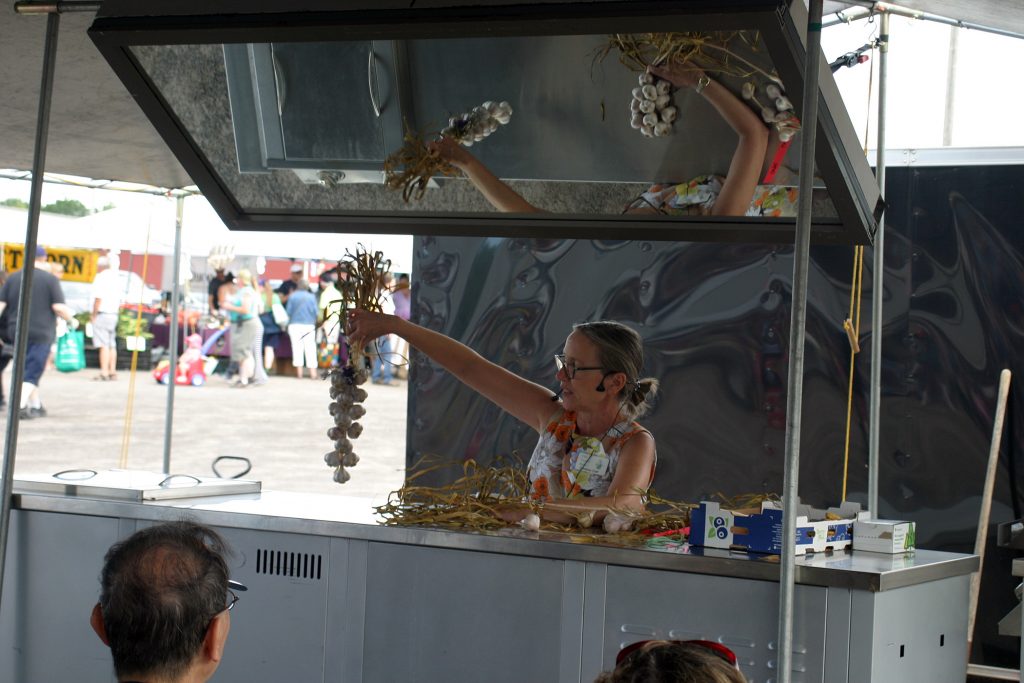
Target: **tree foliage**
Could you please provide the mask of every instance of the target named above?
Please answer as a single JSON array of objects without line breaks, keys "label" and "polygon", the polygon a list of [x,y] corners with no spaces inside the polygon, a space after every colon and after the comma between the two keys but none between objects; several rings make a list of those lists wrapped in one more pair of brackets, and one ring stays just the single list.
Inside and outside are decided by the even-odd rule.
[{"label": "tree foliage", "polygon": [[83,217],[91,213],[87,207],[78,200],[68,199],[62,199],[50,204],[43,206],[41,210],[46,212],[79,217]]},{"label": "tree foliage", "polygon": [[28,209],[28,203],[23,200],[16,198],[10,198],[2,201],[0,205],[10,207],[21,209]]}]

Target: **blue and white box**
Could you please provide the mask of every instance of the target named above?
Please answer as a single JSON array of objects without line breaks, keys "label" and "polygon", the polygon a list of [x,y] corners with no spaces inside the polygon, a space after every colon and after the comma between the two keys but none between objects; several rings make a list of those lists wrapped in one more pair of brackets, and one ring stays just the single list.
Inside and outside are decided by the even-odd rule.
[{"label": "blue and white box", "polygon": [[[735,548],[758,553],[781,554],[783,513],[781,503],[774,501],[764,501],[758,514],[723,509],[717,502],[703,501],[691,514],[690,545],[720,548]],[[859,503],[843,503],[840,507],[821,510],[805,505],[798,505],[795,553],[819,552],[844,549],[851,545],[853,537],[853,525],[860,511]]]}]

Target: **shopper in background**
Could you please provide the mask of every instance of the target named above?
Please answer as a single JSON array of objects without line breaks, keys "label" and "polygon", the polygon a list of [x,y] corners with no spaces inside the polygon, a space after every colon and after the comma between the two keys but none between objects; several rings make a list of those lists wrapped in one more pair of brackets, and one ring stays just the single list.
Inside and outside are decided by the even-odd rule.
[{"label": "shopper in background", "polygon": [[244,388],[248,386],[254,374],[255,358],[253,351],[255,342],[260,333],[261,328],[258,317],[258,297],[253,286],[253,278],[249,269],[239,269],[237,277],[237,291],[232,295],[221,300],[220,307],[229,313],[231,320],[231,360],[238,363],[238,378],[231,386]]},{"label": "shopper in background", "polygon": [[269,281],[264,280],[262,284],[261,298],[262,310],[260,317],[264,329],[262,362],[264,369],[269,371],[274,366],[276,345],[283,334],[287,325],[287,316],[281,298],[274,290]]},{"label": "shopper in background", "polygon": [[300,280],[293,291],[287,295],[286,311],[288,316],[288,333],[292,350],[292,363],[296,370],[297,377],[301,379],[303,375],[303,368],[308,368],[310,378],[317,378],[317,355],[315,334],[318,310],[318,302],[309,289],[309,282]]},{"label": "shopper in background", "polygon": [[108,256],[101,256],[96,263],[99,272],[93,282],[91,293],[92,301],[90,321],[92,325],[92,334],[93,344],[98,350],[100,373],[93,379],[101,381],[116,380],[116,362],[117,358],[116,335],[121,299],[121,282],[117,272],[111,268]]},{"label": "shopper in background", "polygon": [[233,275],[229,273],[225,273],[225,266],[220,266],[215,269],[215,273],[209,284],[208,295],[209,311],[211,315],[217,313],[220,309],[221,294],[220,291],[221,287],[233,280]]},{"label": "shopper in background", "polygon": [[[49,270],[46,260],[46,250],[38,246],[34,266],[32,293],[28,314],[28,342],[26,351],[19,417],[23,420],[46,416],[47,412],[40,400],[39,385],[51,347],[54,341],[57,315],[66,321],[73,330],[79,325],[71,310],[64,302],[64,296],[59,281]],[[11,312],[7,317],[7,327],[4,337],[13,341],[16,339],[18,301],[24,269],[12,274],[0,289],[0,315],[10,307]]]},{"label": "shopper in background", "polygon": [[[408,274],[403,273],[398,276],[392,295],[392,299],[396,316],[404,320],[409,320],[411,316],[411,288]],[[408,368],[409,345],[407,341],[396,335],[392,335],[391,340],[395,362],[395,377],[402,379],[407,378]]]},{"label": "shopper in background", "polygon": [[[391,335],[387,334],[377,338],[373,343],[371,351],[373,356],[371,376],[373,384],[388,385],[393,385],[393,361]],[[379,302],[382,314],[389,315],[395,314],[395,306],[391,295],[392,273],[384,273],[382,279],[382,288],[379,294]]]}]

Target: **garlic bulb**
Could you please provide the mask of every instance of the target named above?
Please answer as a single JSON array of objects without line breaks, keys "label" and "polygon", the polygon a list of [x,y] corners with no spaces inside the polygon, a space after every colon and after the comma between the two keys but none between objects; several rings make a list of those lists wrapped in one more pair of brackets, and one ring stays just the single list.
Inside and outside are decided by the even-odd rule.
[{"label": "garlic bulb", "polygon": [[365,389],[359,388],[353,388],[352,395],[352,399],[354,403],[360,403],[364,402],[368,396],[368,394]]},{"label": "garlic bulb", "polygon": [[784,96],[779,96],[775,100],[776,109],[781,112],[785,111],[789,111],[793,109],[793,106],[790,100]]},{"label": "garlic bulb", "polygon": [[343,466],[338,466],[335,471],[333,476],[333,480],[337,483],[345,483],[350,479],[351,475],[347,472]]},{"label": "garlic bulb", "polygon": [[641,88],[644,99],[649,100],[655,100],[658,94],[658,89],[653,85],[649,84],[645,85]]},{"label": "garlic bulb", "polygon": [[520,525],[525,529],[531,531],[538,531],[540,527],[540,517],[534,513],[530,513],[521,520]]},{"label": "garlic bulb", "polygon": [[666,80],[659,80],[656,84],[656,94],[666,94],[670,93],[671,89],[671,83]]},{"label": "garlic bulb", "polygon": [[779,132],[779,137],[780,141],[785,142],[790,141],[795,134],[795,131],[789,130],[784,129]]},{"label": "garlic bulb", "polygon": [[358,456],[353,452],[345,453],[342,459],[342,464],[346,467],[353,467],[358,464],[359,460]]},{"label": "garlic bulb", "polygon": [[363,428],[361,424],[357,422],[353,422],[349,427],[347,431],[347,436],[351,439],[359,438],[358,437],[362,432]]},{"label": "garlic bulb", "polygon": [[341,460],[338,453],[334,450],[327,452],[324,456],[324,460],[327,465],[331,467],[336,467],[341,464]]},{"label": "garlic bulb", "polygon": [[641,100],[646,99],[643,94],[642,87],[632,88],[632,93],[633,99],[637,100]]},{"label": "garlic bulb", "polygon": [[654,125],[653,132],[656,137],[662,137],[668,135],[671,131],[671,124],[664,122],[659,122]]},{"label": "garlic bulb", "polygon": [[648,113],[643,116],[643,125],[645,126],[652,127],[658,123],[658,118],[656,114],[652,113]]},{"label": "garlic bulb", "polygon": [[647,137],[653,137],[653,127],[645,124],[640,127],[641,134]]},{"label": "garlic bulb", "polygon": [[645,100],[640,102],[638,107],[640,112],[644,114],[650,114],[656,111],[656,102],[649,100]]},{"label": "garlic bulb", "polygon": [[639,83],[641,86],[654,83],[654,78],[653,74],[645,71],[639,75]]},{"label": "garlic bulb", "polygon": [[631,113],[635,113],[639,111],[640,105],[640,101],[634,98],[630,102],[630,109]]},{"label": "garlic bulb", "polygon": [[761,116],[765,123],[773,123],[775,119],[775,113],[769,108],[766,107],[761,109]]},{"label": "garlic bulb", "polygon": [[670,100],[670,96],[667,94],[662,94],[657,97],[655,101],[656,109],[660,111],[665,108],[668,104]]},{"label": "garlic bulb", "polygon": [[678,113],[677,108],[673,106],[667,106],[660,112],[660,116],[663,122],[671,124],[676,120]]},{"label": "garlic bulb", "polygon": [[775,99],[780,97],[782,93],[781,89],[774,83],[769,83],[765,88],[765,92],[769,98]]},{"label": "garlic bulb", "polygon": [[629,530],[633,523],[633,518],[613,512],[605,516],[602,526],[605,532],[610,533],[616,533]]},{"label": "garlic bulb", "polygon": [[752,99],[754,95],[755,89],[755,84],[752,82],[745,82],[742,86],[741,94],[743,99],[748,100]]},{"label": "garlic bulb", "polygon": [[643,115],[636,113],[632,115],[630,122],[630,126],[634,129],[640,129],[643,124]]}]

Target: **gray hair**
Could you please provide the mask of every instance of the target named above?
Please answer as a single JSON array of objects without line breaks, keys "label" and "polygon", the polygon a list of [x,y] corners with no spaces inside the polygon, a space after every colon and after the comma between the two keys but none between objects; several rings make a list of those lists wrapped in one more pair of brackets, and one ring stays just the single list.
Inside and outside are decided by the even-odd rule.
[{"label": "gray hair", "polygon": [[606,372],[623,372],[626,376],[626,384],[621,393],[624,404],[622,411],[629,420],[641,417],[648,412],[659,385],[658,380],[652,377],[640,378],[644,363],[642,339],[636,331],[621,323],[613,321],[596,321],[576,324],[573,329],[579,332],[598,347],[600,364]]}]

